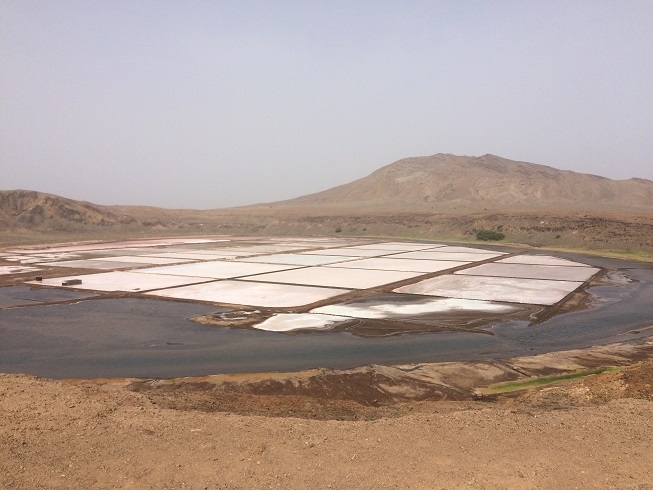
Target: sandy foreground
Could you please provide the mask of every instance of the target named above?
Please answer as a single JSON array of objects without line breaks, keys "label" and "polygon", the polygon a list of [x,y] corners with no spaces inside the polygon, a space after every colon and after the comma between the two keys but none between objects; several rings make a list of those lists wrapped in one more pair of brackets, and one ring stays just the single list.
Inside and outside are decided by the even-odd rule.
[{"label": "sandy foreground", "polygon": [[[217,489],[284,488],[294,489],[327,488],[583,488],[653,489],[653,362],[649,358],[619,372],[604,373],[511,394],[459,401],[408,401],[376,406],[345,399],[327,400],[291,395],[233,395],[213,412],[206,404],[206,397],[224,398],[227,394],[209,390],[198,392],[137,392],[123,383],[52,381],[21,375],[0,375],[0,487],[9,489],[58,488],[180,488]],[[540,357],[548,362],[568,362],[556,354]],[[300,416],[280,416],[284,409]],[[516,362],[523,367],[529,362],[523,358]],[[276,416],[257,415],[268,411]]]}]

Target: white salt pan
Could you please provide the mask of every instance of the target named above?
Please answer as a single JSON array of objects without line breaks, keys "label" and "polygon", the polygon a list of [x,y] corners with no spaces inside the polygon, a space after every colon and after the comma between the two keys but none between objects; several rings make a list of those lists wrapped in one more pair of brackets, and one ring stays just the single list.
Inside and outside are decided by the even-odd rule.
[{"label": "white salt pan", "polygon": [[47,263],[48,266],[85,269],[110,270],[126,268],[130,268],[145,267],[151,265],[145,262],[120,262],[116,260],[107,260],[103,259],[86,259]]},{"label": "white salt pan", "polygon": [[449,253],[493,253],[497,255],[504,255],[504,252],[498,252],[491,250],[459,246],[452,246],[446,245],[438,249],[438,251]]},{"label": "white salt pan", "polygon": [[551,256],[541,255],[520,255],[498,260],[497,263],[527,264],[545,265],[568,266],[590,267],[589,265],[569,260]]},{"label": "white salt pan", "polygon": [[63,282],[72,279],[82,279],[82,284],[71,286],[75,289],[79,289],[103,291],[114,291],[137,292],[190,284],[198,282],[202,280],[194,277],[147,275],[138,272],[120,271],[53,278],[44,278],[42,282],[32,281],[29,283],[61,287]]},{"label": "white salt pan", "polygon": [[360,245],[349,247],[353,249],[385,250],[392,251],[413,251],[431,249],[441,247],[444,245],[435,244],[407,242],[384,242],[380,243]]},{"label": "white salt pan", "polygon": [[144,256],[130,256],[125,256],[107,257],[100,259],[103,261],[115,262],[130,263],[142,263],[156,265],[174,264],[177,263],[191,262],[193,260],[187,259],[163,258],[146,255]]},{"label": "white salt pan", "polygon": [[395,289],[394,291],[399,293],[416,294],[454,298],[509,302],[531,304],[550,305],[562,300],[565,296],[579,287],[583,282],[541,280],[537,279],[521,279],[490,277],[457,275],[446,275],[425,280],[420,282]]},{"label": "white salt pan", "polygon": [[380,258],[370,258],[360,259],[334,265],[333,267],[349,268],[356,269],[372,269],[396,271],[402,271],[428,273],[442,271],[467,264],[470,262],[461,262],[442,260],[443,261],[432,260],[396,259],[394,258],[378,257]]},{"label": "white salt pan", "polygon": [[285,264],[305,266],[330,264],[353,260],[352,257],[348,256],[313,255],[303,254],[274,254],[272,255],[267,255],[237,259],[237,261],[242,262],[270,263],[279,264]]},{"label": "white salt pan", "polygon": [[219,281],[208,283],[158,291],[153,295],[182,299],[264,307],[294,307],[307,305],[349,292],[348,290],[328,288],[272,284],[243,281]]},{"label": "white salt pan", "polygon": [[339,268],[333,267],[313,267],[251,276],[247,280],[293,284],[300,284],[353,289],[363,289],[400,281],[421,275],[421,273],[397,271],[389,271]]},{"label": "white salt pan", "polygon": [[484,264],[456,272],[455,274],[467,275],[520,278],[557,280],[578,281],[586,281],[600,269],[591,267],[578,267],[543,265],[499,263],[498,262]]},{"label": "white salt pan", "polygon": [[277,314],[254,326],[254,328],[262,330],[278,332],[284,332],[302,329],[330,329],[339,323],[350,320],[344,317],[329,315],[299,314]]},{"label": "white salt pan", "polygon": [[169,266],[150,268],[140,271],[149,274],[179,275],[184,276],[190,276],[220,279],[232,278],[277,271],[295,268],[296,266],[253,263],[218,261],[209,261],[173,266]]},{"label": "white salt pan", "polygon": [[419,303],[408,303],[404,304],[398,303],[373,304],[367,305],[360,303],[355,305],[347,304],[335,304],[313,309],[311,313],[322,313],[356,318],[379,319],[398,317],[418,316],[433,313],[444,313],[458,311],[503,312],[514,310],[513,306],[485,301],[462,299],[447,298],[445,299],[434,299]]},{"label": "white salt pan", "polygon": [[401,253],[389,256],[387,258],[415,259],[420,260],[446,260],[472,262],[482,261],[503,255],[495,252],[477,252],[473,253],[453,252],[441,252],[439,248],[431,250]]},{"label": "white salt pan", "polygon": [[330,249],[325,249],[302,252],[302,254],[319,255],[336,255],[356,257],[372,257],[390,254],[396,251],[384,250],[379,250],[375,249],[373,250],[350,248],[328,248]]}]

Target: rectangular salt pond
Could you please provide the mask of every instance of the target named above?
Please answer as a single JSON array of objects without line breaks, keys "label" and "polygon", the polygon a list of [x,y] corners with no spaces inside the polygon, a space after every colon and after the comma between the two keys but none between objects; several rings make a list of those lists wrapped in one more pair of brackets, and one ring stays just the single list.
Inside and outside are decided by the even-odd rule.
[{"label": "rectangular salt pond", "polygon": [[[293,252],[298,249],[303,249],[306,247],[275,246],[270,245],[263,245],[259,246],[246,246],[240,247],[218,248],[209,250],[203,249],[199,250],[177,251],[176,253],[186,255],[190,257],[191,254],[203,255],[207,258],[228,258],[247,257],[268,254],[288,252]],[[167,256],[160,253],[156,256]]]},{"label": "rectangular salt pond", "polygon": [[199,250],[198,251],[178,252],[164,252],[153,254],[151,256],[172,259],[206,260],[227,259],[232,259],[240,256],[241,254],[234,252],[222,252]]},{"label": "rectangular salt pond", "polygon": [[41,282],[31,281],[28,283],[42,285],[62,287],[62,282],[72,279],[82,279],[82,284],[72,286],[73,289],[81,289],[113,292],[113,291],[138,292],[197,283],[203,280],[196,277],[150,275],[137,272],[123,271],[71,276],[56,278],[44,278]]},{"label": "rectangular salt pond", "polygon": [[425,260],[446,260],[471,262],[482,261],[503,255],[502,253],[494,252],[477,252],[473,253],[461,252],[442,252],[440,248],[426,251],[417,251],[395,254],[390,257],[395,258]]},{"label": "rectangular salt pond", "polygon": [[274,254],[272,255],[265,255],[261,256],[237,259],[237,261],[242,262],[270,263],[277,264],[284,264],[304,266],[323,265],[327,264],[340,263],[344,261],[350,261],[354,258],[347,256],[311,255],[307,254]]},{"label": "rectangular salt pond", "polygon": [[395,289],[394,291],[400,293],[468,299],[543,305],[552,305],[563,299],[566,295],[578,288],[583,282],[542,280],[536,279],[521,279],[475,276],[455,275],[446,275],[424,280],[420,282]]},{"label": "rectangular salt pond", "polygon": [[145,274],[154,274],[188,276],[218,279],[224,279],[285,270],[295,268],[298,266],[254,263],[218,261],[209,261],[207,262],[199,262],[188,264],[150,268],[139,271]]},{"label": "rectangular salt pond", "polygon": [[120,262],[116,260],[107,260],[104,258],[100,259],[86,259],[66,261],[56,262],[49,262],[45,265],[56,267],[87,269],[108,270],[112,270],[124,268],[129,268],[146,267],[152,265],[145,262]]},{"label": "rectangular salt pond", "polygon": [[361,259],[335,265],[332,267],[338,267],[356,269],[373,269],[393,271],[403,271],[412,272],[431,273],[445,270],[464,265],[469,264],[469,262],[465,262],[428,260],[400,259],[380,257],[381,258],[369,258]]},{"label": "rectangular salt pond", "polygon": [[328,305],[311,310],[311,313],[317,313],[364,319],[413,318],[437,313],[470,312],[503,313],[516,310],[515,306],[486,301],[451,298],[427,298],[423,297],[416,302],[415,296],[399,295],[408,297],[406,301],[394,298],[392,302],[388,301],[353,300],[346,303]]},{"label": "rectangular salt pond", "polygon": [[509,257],[503,259],[497,260],[497,263],[525,264],[544,265],[566,266],[575,267],[592,267],[586,264],[573,261],[556,257],[543,255],[519,255],[515,256]]},{"label": "rectangular salt pond", "polygon": [[446,245],[436,251],[450,253],[494,253],[498,255],[505,255],[505,252],[499,252],[491,250],[468,247]]},{"label": "rectangular salt pond", "polygon": [[313,255],[337,255],[355,257],[372,257],[385,255],[393,253],[395,251],[385,250],[371,250],[351,248],[328,248],[324,249],[302,252],[302,254]]},{"label": "rectangular salt pond", "polygon": [[376,250],[401,251],[413,251],[431,249],[441,247],[444,245],[436,244],[419,243],[399,242],[382,242],[384,243],[379,243],[351,246],[350,249]]},{"label": "rectangular salt pond", "polygon": [[487,263],[456,272],[454,274],[514,278],[544,279],[551,280],[584,281],[588,279],[601,269],[590,267],[576,267],[526,264],[494,263]]},{"label": "rectangular salt pond", "polygon": [[287,252],[291,252],[308,248],[300,245],[284,245],[267,244],[263,245],[255,245],[239,247],[235,247],[226,249],[216,249],[215,252],[226,252],[230,253],[233,252],[241,256],[247,256],[265,254]]},{"label": "rectangular salt pond", "polygon": [[[339,247],[356,245],[370,243],[371,240],[367,239],[336,238],[325,237],[302,237],[298,239],[269,239],[267,243],[272,243],[278,245],[308,245],[312,247],[325,246],[339,246]],[[265,240],[261,239],[262,243]]]},{"label": "rectangular salt pond", "polygon": [[310,285],[352,289],[364,289],[383,285],[408,279],[421,275],[421,273],[397,271],[389,271],[339,268],[333,267],[312,267],[258,275],[248,277],[248,280],[292,284]]},{"label": "rectangular salt pond", "polygon": [[244,305],[259,307],[296,307],[310,304],[344,294],[350,291],[342,289],[260,283],[256,282],[226,280],[157,291],[149,294],[162,297]]},{"label": "rectangular salt pond", "polygon": [[144,256],[126,256],[106,257],[100,260],[107,262],[136,263],[141,264],[161,265],[192,262],[192,259],[180,259],[155,257],[155,256],[146,255]]},{"label": "rectangular salt pond", "polygon": [[155,247],[150,248],[135,248],[113,249],[109,249],[86,251],[79,252],[79,254],[89,259],[101,259],[107,257],[111,257],[127,255],[149,255],[162,250]]}]

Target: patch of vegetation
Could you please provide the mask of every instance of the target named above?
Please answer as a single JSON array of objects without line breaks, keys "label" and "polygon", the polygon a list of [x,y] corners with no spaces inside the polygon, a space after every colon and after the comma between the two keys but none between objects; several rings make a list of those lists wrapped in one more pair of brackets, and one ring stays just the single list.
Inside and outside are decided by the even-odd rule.
[{"label": "patch of vegetation", "polygon": [[341,227],[338,227],[335,229],[335,233],[340,233],[342,232],[342,228]]},{"label": "patch of vegetation", "polygon": [[497,241],[505,239],[505,234],[497,231],[481,229],[481,230],[477,231],[476,236],[476,240],[489,241]]},{"label": "patch of vegetation", "polygon": [[584,371],[579,371],[557,375],[546,376],[514,381],[498,383],[480,390],[483,394],[495,394],[512,392],[562,381],[576,379],[596,374],[618,372],[624,369],[624,367],[602,367]]}]

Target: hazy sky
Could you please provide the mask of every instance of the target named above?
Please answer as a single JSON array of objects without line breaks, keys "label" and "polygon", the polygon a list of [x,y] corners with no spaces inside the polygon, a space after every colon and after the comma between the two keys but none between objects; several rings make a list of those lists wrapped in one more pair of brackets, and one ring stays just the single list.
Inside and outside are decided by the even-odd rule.
[{"label": "hazy sky", "polygon": [[619,179],[634,177],[653,179],[653,1],[351,1],[274,1],[0,0],[0,189],[31,189],[104,204],[144,204],[169,207],[212,208],[287,199],[349,182],[403,157],[444,153],[479,156],[486,153]]}]

